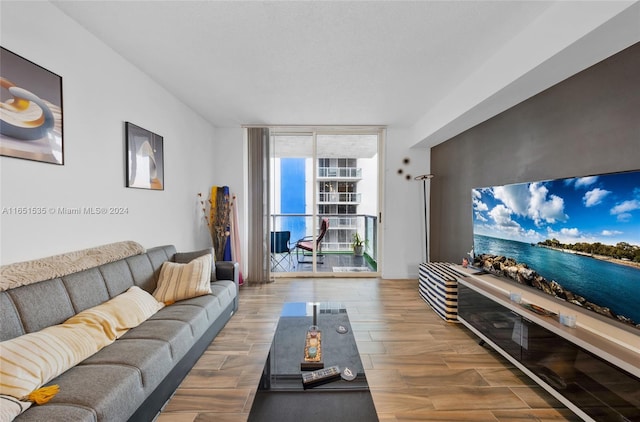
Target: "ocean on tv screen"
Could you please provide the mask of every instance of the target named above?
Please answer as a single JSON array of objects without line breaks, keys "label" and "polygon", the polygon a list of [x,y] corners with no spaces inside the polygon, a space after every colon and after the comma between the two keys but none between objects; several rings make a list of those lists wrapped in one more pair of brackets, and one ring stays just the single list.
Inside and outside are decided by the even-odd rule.
[{"label": "ocean on tv screen", "polygon": [[[553,282],[554,292],[547,292],[573,303],[640,329],[640,171],[478,188],[472,190],[473,209],[474,251],[477,258],[486,254],[494,271],[505,264],[493,263],[496,257],[508,258],[511,268],[514,263],[532,270],[546,280],[545,285]],[[521,271],[522,275],[532,271]]]}]

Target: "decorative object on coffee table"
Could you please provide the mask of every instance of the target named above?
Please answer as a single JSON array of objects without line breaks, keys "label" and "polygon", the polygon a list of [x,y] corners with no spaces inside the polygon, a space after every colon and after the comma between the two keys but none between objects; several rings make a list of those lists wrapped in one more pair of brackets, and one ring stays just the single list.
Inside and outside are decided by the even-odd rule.
[{"label": "decorative object on coffee table", "polygon": [[322,353],[321,340],[322,334],[316,325],[312,325],[307,332],[306,336],[303,361],[301,363],[301,370],[315,370],[324,368],[324,364],[322,358]]},{"label": "decorative object on coffee table", "polygon": [[301,370],[316,370],[324,368],[324,364],[322,360],[321,333],[317,325],[318,311],[318,303],[312,303],[312,324],[307,331],[306,335],[303,361],[301,364]]},{"label": "decorative object on coffee table", "polygon": [[357,378],[357,373],[349,367],[344,367],[340,373],[342,379],[346,381],[352,381]]}]

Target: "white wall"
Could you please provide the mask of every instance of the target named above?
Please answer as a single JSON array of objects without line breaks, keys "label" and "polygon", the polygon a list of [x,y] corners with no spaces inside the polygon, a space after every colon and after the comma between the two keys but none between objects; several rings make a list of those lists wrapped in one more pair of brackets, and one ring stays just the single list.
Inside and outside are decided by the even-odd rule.
[{"label": "white wall", "polygon": [[[180,251],[209,246],[210,242],[197,200],[197,192],[206,192],[215,181],[217,158],[213,127],[141,72],[47,2],[1,2],[1,45],[63,77],[64,139],[65,164],[61,166],[0,156],[0,204],[3,209],[11,207],[126,207],[127,215],[0,215],[0,260],[2,264],[37,258],[123,240],[134,240],[147,247],[173,243]],[[125,188],[124,121],[129,121],[164,137],[165,191],[156,191]]]},{"label": "white wall", "polygon": [[[388,128],[386,133],[384,162],[383,217],[382,221],[383,229],[383,257],[382,277],[389,279],[418,278],[418,265],[424,261],[424,220],[423,187],[422,182],[414,180],[415,176],[430,173],[430,150],[421,148],[411,148],[413,132],[409,129],[401,128]],[[409,164],[402,163],[405,158],[409,158]],[[398,175],[398,169],[402,169],[403,173]],[[408,174],[411,180],[405,179]]]},{"label": "white wall", "polygon": [[245,209],[247,202],[246,168],[247,164],[246,155],[247,157],[246,144],[244,137],[244,130],[238,127],[236,128],[215,128],[215,151],[213,165],[213,177],[211,185],[228,186],[231,194],[236,196],[238,209],[239,229],[241,240],[241,258],[240,260],[243,265],[243,273],[246,274],[247,252],[247,233],[245,226],[247,219],[247,214]]}]

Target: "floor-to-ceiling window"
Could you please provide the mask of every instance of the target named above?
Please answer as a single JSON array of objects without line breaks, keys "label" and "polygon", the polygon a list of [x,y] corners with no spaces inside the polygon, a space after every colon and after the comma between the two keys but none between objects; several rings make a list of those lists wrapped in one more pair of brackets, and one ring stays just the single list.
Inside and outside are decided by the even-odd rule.
[{"label": "floor-to-ceiling window", "polygon": [[[269,190],[270,194],[271,268],[272,276],[313,275],[337,276],[368,275],[378,272],[381,265],[381,257],[379,253],[380,154],[383,132],[381,128],[284,128],[270,128],[270,171]],[[286,249],[279,245],[274,245],[284,234],[290,239]],[[354,247],[354,239],[361,239],[362,252]]]}]

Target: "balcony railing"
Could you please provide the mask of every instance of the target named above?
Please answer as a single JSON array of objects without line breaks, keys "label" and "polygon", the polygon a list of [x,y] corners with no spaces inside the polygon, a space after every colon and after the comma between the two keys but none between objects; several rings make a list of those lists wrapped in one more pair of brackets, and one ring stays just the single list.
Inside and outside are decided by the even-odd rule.
[{"label": "balcony railing", "polygon": [[361,201],[361,193],[352,193],[346,192],[342,193],[338,192],[323,192],[318,194],[318,203],[321,204],[333,203],[344,204],[344,203],[359,204]]},{"label": "balcony railing", "polygon": [[[377,217],[372,215],[356,214],[351,215],[337,214],[318,215],[319,220],[316,224],[316,230],[320,229],[320,219],[328,217],[329,227],[322,243],[322,253],[341,253],[352,252],[352,235],[357,232],[365,240],[365,255],[375,263],[377,259]],[[271,219],[271,231],[291,231],[291,246],[293,247],[298,239],[312,235],[313,226],[312,215],[306,214],[272,214]]]},{"label": "balcony railing", "polygon": [[362,179],[362,168],[346,167],[318,167],[318,178],[326,178],[349,179]]},{"label": "balcony railing", "polygon": [[328,217],[329,221],[329,226],[333,229],[345,229],[356,230],[358,226],[359,216],[344,216],[342,215],[338,217]]}]

